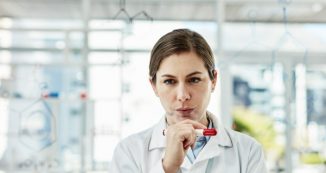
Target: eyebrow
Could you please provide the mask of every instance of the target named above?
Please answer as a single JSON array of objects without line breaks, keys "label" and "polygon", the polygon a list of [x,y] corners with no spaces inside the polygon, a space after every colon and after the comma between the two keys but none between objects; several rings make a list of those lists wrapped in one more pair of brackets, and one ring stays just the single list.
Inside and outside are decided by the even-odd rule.
[{"label": "eyebrow", "polygon": [[[192,76],[198,74],[202,74],[202,72],[196,71],[194,72],[193,72],[187,75],[186,77]],[[176,77],[170,74],[164,74],[160,76],[163,77]]]}]

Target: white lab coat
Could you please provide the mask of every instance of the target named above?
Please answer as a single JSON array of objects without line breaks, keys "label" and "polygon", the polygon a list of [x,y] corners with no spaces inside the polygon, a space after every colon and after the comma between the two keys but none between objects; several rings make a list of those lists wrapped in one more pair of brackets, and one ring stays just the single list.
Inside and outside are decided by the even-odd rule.
[{"label": "white lab coat", "polygon": [[[267,173],[266,169],[263,151],[260,144],[254,139],[248,136],[223,127],[221,123],[220,124],[215,116],[209,113],[210,119],[213,120],[214,127],[218,129],[218,135],[210,138],[210,139],[201,151],[192,165],[186,156],[178,173],[203,173],[207,172],[212,173]],[[162,166],[162,159],[164,155],[166,140],[162,133],[166,126],[165,118],[162,118],[159,123],[151,128],[139,133],[130,136],[120,142],[116,148],[114,154],[112,161],[109,166],[109,173],[164,173]]]}]

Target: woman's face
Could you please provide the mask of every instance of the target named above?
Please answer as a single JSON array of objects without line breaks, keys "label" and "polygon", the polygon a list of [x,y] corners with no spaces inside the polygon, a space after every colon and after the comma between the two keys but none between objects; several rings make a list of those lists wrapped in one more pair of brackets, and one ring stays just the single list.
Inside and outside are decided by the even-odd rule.
[{"label": "woman's face", "polygon": [[214,78],[213,82],[210,78],[207,70],[202,59],[193,52],[186,52],[178,54],[174,54],[164,59],[161,63],[159,69],[156,74],[156,83],[151,82],[156,95],[160,98],[161,103],[165,110],[167,115],[167,120],[170,125],[186,119],[194,120],[206,124],[206,109],[210,100],[210,96],[216,84],[216,78],[217,74],[214,70]]}]

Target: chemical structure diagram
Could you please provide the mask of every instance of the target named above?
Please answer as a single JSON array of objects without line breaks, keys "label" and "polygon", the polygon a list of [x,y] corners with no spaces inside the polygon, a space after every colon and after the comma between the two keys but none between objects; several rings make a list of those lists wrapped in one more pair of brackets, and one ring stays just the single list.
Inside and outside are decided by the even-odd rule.
[{"label": "chemical structure diagram", "polygon": [[23,109],[19,110],[15,109],[10,109],[13,111],[19,116],[18,127],[19,131],[18,132],[19,141],[26,147],[33,151],[37,152],[42,150],[52,145],[56,140],[56,120],[50,106],[44,98],[43,93],[48,89],[48,84],[41,79],[40,74],[42,73],[42,69],[39,65],[35,65],[35,66],[32,70],[32,76],[30,80],[39,87],[33,90],[37,91],[34,93],[41,93],[36,100],[31,102],[27,102]]},{"label": "chemical structure diagram", "polygon": [[131,23],[138,17],[142,15],[148,20],[153,21],[153,19],[147,12],[143,10],[133,15],[130,15],[126,9],[126,4],[125,0],[120,0],[119,4],[120,8],[118,12],[117,12],[113,18],[113,19],[117,19],[121,14],[124,14],[127,18],[126,20],[130,23]]},{"label": "chemical structure diagram", "polygon": [[307,62],[308,55],[308,51],[306,47],[298,40],[294,37],[288,29],[287,22],[287,7],[283,6],[282,8],[283,12],[283,19],[284,27],[284,31],[282,35],[279,39],[275,47],[274,46],[272,57],[273,57],[272,62],[273,66],[274,65],[276,61],[278,56],[282,50],[285,46],[291,47],[297,50],[303,54],[298,56],[300,58],[301,56],[301,61],[304,65],[308,65]]},{"label": "chemical structure diagram", "polygon": [[222,60],[217,64],[218,68],[222,69],[228,67],[226,66],[235,62],[242,56],[246,53],[244,52],[250,52],[253,50],[262,50],[266,52],[268,52],[263,55],[268,57],[267,58],[268,60],[269,58],[271,62],[267,65],[272,64],[273,57],[272,56],[273,48],[265,43],[265,42],[258,37],[257,36],[256,25],[256,21],[258,13],[257,10],[250,10],[247,15],[248,19],[251,21],[250,23],[251,37],[245,44],[242,48],[236,51],[235,52],[231,57],[224,60]]},{"label": "chemical structure diagram", "polygon": [[55,118],[51,110],[49,105],[43,99],[39,99],[24,109],[18,112],[19,116],[19,139],[22,144],[30,149],[34,151],[40,151],[52,145],[56,140],[56,123]]},{"label": "chemical structure diagram", "polygon": [[253,48],[257,48],[265,50],[269,54],[264,56],[269,56],[270,62],[268,66],[272,70],[275,65],[279,59],[284,49],[289,47],[296,50],[301,55],[297,55],[297,57],[301,58],[300,60],[304,65],[308,65],[308,51],[305,45],[301,42],[292,34],[288,28],[288,17],[287,10],[288,6],[292,3],[292,0],[278,0],[279,5],[282,7],[282,11],[284,30],[274,46],[269,46],[256,36],[256,18],[258,15],[258,10],[249,10],[248,15],[247,13],[248,18],[251,22],[250,26],[251,28],[251,38],[241,49],[236,51],[232,56],[226,59],[220,61],[216,66],[221,69],[226,68],[226,66],[235,62],[240,58],[238,57],[244,56],[246,51],[250,52]]},{"label": "chemical structure diagram", "polygon": [[41,159],[29,158],[22,162],[18,163],[18,166],[16,166],[20,169],[33,169],[35,171],[39,171],[39,172],[56,169],[60,167],[60,161],[57,159]]},{"label": "chemical structure diagram", "polygon": [[[42,171],[58,168],[61,163],[53,156],[44,158],[44,153],[52,152],[52,146],[57,142],[57,135],[56,118],[51,105],[46,99],[44,94],[48,88],[48,84],[38,76],[42,73],[40,65],[35,65],[33,68],[25,69],[24,73],[18,74],[13,73],[10,79],[4,81],[0,87],[0,95],[2,99],[10,100],[11,103],[1,109],[5,109],[8,114],[9,125],[7,135],[8,141],[16,141],[12,146],[9,142],[8,149],[7,147],[8,152],[20,153],[14,161],[15,167],[14,169],[27,169],[44,172]],[[33,94],[16,92],[16,84],[19,79],[27,83],[32,83],[31,85],[25,87]],[[27,74],[32,74],[28,77],[21,74]],[[30,86],[34,86],[31,89]]]},{"label": "chemical structure diagram", "polygon": [[[295,36],[288,28],[288,17],[287,10],[288,6],[292,3],[292,0],[280,0],[278,1],[280,8],[281,6],[283,21],[283,27],[274,45],[270,45],[266,44],[261,38],[257,37],[258,34],[256,30],[256,17],[259,15],[257,10],[249,10],[248,14],[248,18],[251,22],[250,26],[251,28],[251,37],[247,43],[239,50],[234,53],[231,57],[223,59],[218,64],[218,68],[222,69],[226,68],[234,63],[242,62],[238,57],[246,57],[248,51],[250,56],[251,50],[264,50],[265,54],[258,54],[262,56],[256,56],[260,59],[264,59],[264,65],[261,71],[268,71],[269,77],[271,83],[265,84],[272,87],[269,88],[276,98],[284,98],[288,105],[293,104],[295,100],[295,87],[293,81],[295,81],[294,74],[295,69],[297,64],[303,64],[306,68],[308,64],[308,50],[304,44],[298,39]],[[273,89],[273,81],[278,81],[278,83],[283,83],[289,92],[287,92],[284,96],[278,92],[277,94]],[[289,122],[284,118],[281,120],[291,126],[292,126],[294,122]],[[286,54],[292,51],[296,53],[292,54]]]}]

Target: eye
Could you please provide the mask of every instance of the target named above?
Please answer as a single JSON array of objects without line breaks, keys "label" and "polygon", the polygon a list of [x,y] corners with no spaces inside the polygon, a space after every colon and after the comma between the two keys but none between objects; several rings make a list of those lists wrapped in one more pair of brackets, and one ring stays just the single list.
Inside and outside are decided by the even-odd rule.
[{"label": "eye", "polygon": [[167,79],[163,81],[164,84],[171,85],[176,83],[176,81],[172,79]]},{"label": "eye", "polygon": [[189,79],[189,82],[192,83],[198,83],[202,80],[201,79],[197,77],[193,77]]}]

